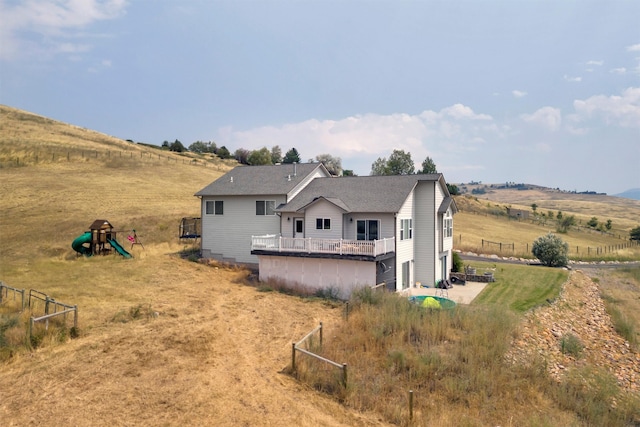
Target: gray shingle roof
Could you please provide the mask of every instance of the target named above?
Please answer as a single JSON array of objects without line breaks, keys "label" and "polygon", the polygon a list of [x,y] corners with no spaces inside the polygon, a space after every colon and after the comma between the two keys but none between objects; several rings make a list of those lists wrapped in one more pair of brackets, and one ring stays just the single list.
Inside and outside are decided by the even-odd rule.
[{"label": "gray shingle roof", "polygon": [[423,174],[421,175],[380,176],[344,177],[315,179],[290,202],[278,207],[277,211],[293,212],[304,208],[320,196],[325,198],[348,212],[383,212],[394,213],[399,211],[402,205],[418,181],[440,181],[442,174]]},{"label": "gray shingle roof", "polygon": [[288,193],[306,177],[318,168],[325,168],[319,163],[303,163],[295,165],[291,164],[256,166],[238,166],[196,193],[195,196],[218,196],[241,195],[282,195]]}]

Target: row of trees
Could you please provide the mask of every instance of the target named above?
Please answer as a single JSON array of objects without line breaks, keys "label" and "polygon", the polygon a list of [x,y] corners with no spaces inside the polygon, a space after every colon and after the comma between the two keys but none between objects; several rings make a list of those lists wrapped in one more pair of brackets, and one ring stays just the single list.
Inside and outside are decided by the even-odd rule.
[{"label": "row of trees", "polygon": [[[387,160],[386,156],[378,159],[372,163],[370,175],[401,175],[422,174],[433,174],[438,173],[435,162],[428,156],[424,160],[421,165],[421,169],[415,171],[415,166],[410,153],[403,150],[394,150]],[[447,187],[450,194],[455,195],[460,194],[460,190],[456,185],[447,183]]]}]

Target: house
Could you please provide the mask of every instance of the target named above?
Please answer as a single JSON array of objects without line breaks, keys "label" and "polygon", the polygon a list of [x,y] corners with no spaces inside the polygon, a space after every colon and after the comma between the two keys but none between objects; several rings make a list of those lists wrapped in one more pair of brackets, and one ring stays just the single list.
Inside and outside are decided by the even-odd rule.
[{"label": "house", "polygon": [[389,290],[402,291],[422,284],[433,286],[437,281],[448,278],[452,263],[453,217],[457,210],[442,174],[390,176],[332,177],[320,163],[294,165],[248,166],[236,168],[195,194],[201,198],[202,212],[202,256],[228,261],[258,264],[260,280],[275,279],[315,289],[333,288],[345,299],[357,287],[385,284]]}]

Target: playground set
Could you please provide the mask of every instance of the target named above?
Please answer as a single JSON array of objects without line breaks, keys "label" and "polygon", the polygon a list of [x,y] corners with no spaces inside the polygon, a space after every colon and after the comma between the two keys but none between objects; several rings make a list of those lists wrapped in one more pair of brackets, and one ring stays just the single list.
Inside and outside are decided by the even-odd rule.
[{"label": "playground set", "polygon": [[[116,239],[117,232],[107,220],[96,220],[90,225],[90,230],[77,237],[72,243],[72,248],[78,253],[86,256],[99,255],[106,255],[114,251],[126,258],[132,258],[132,256]],[[132,243],[131,248],[138,243],[144,250],[144,247],[137,237],[136,231],[132,229],[133,235],[128,235],[127,239]]]}]

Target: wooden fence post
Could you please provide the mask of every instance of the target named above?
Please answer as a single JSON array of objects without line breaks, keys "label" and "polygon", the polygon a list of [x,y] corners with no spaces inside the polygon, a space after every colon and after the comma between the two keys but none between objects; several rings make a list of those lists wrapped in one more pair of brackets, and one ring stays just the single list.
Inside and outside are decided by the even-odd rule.
[{"label": "wooden fence post", "polygon": [[292,370],[294,373],[296,369],[295,364],[295,358],[296,346],[296,342],[292,343]]},{"label": "wooden fence post", "polygon": [[345,363],[343,363],[343,385],[346,389],[347,385],[347,378],[348,380],[347,371],[347,364]]},{"label": "wooden fence post", "polygon": [[411,422],[413,419],[413,390],[409,390],[409,418]]},{"label": "wooden fence post", "polygon": [[320,323],[319,335],[320,339],[320,348],[322,348],[323,342],[323,324],[321,321]]}]

